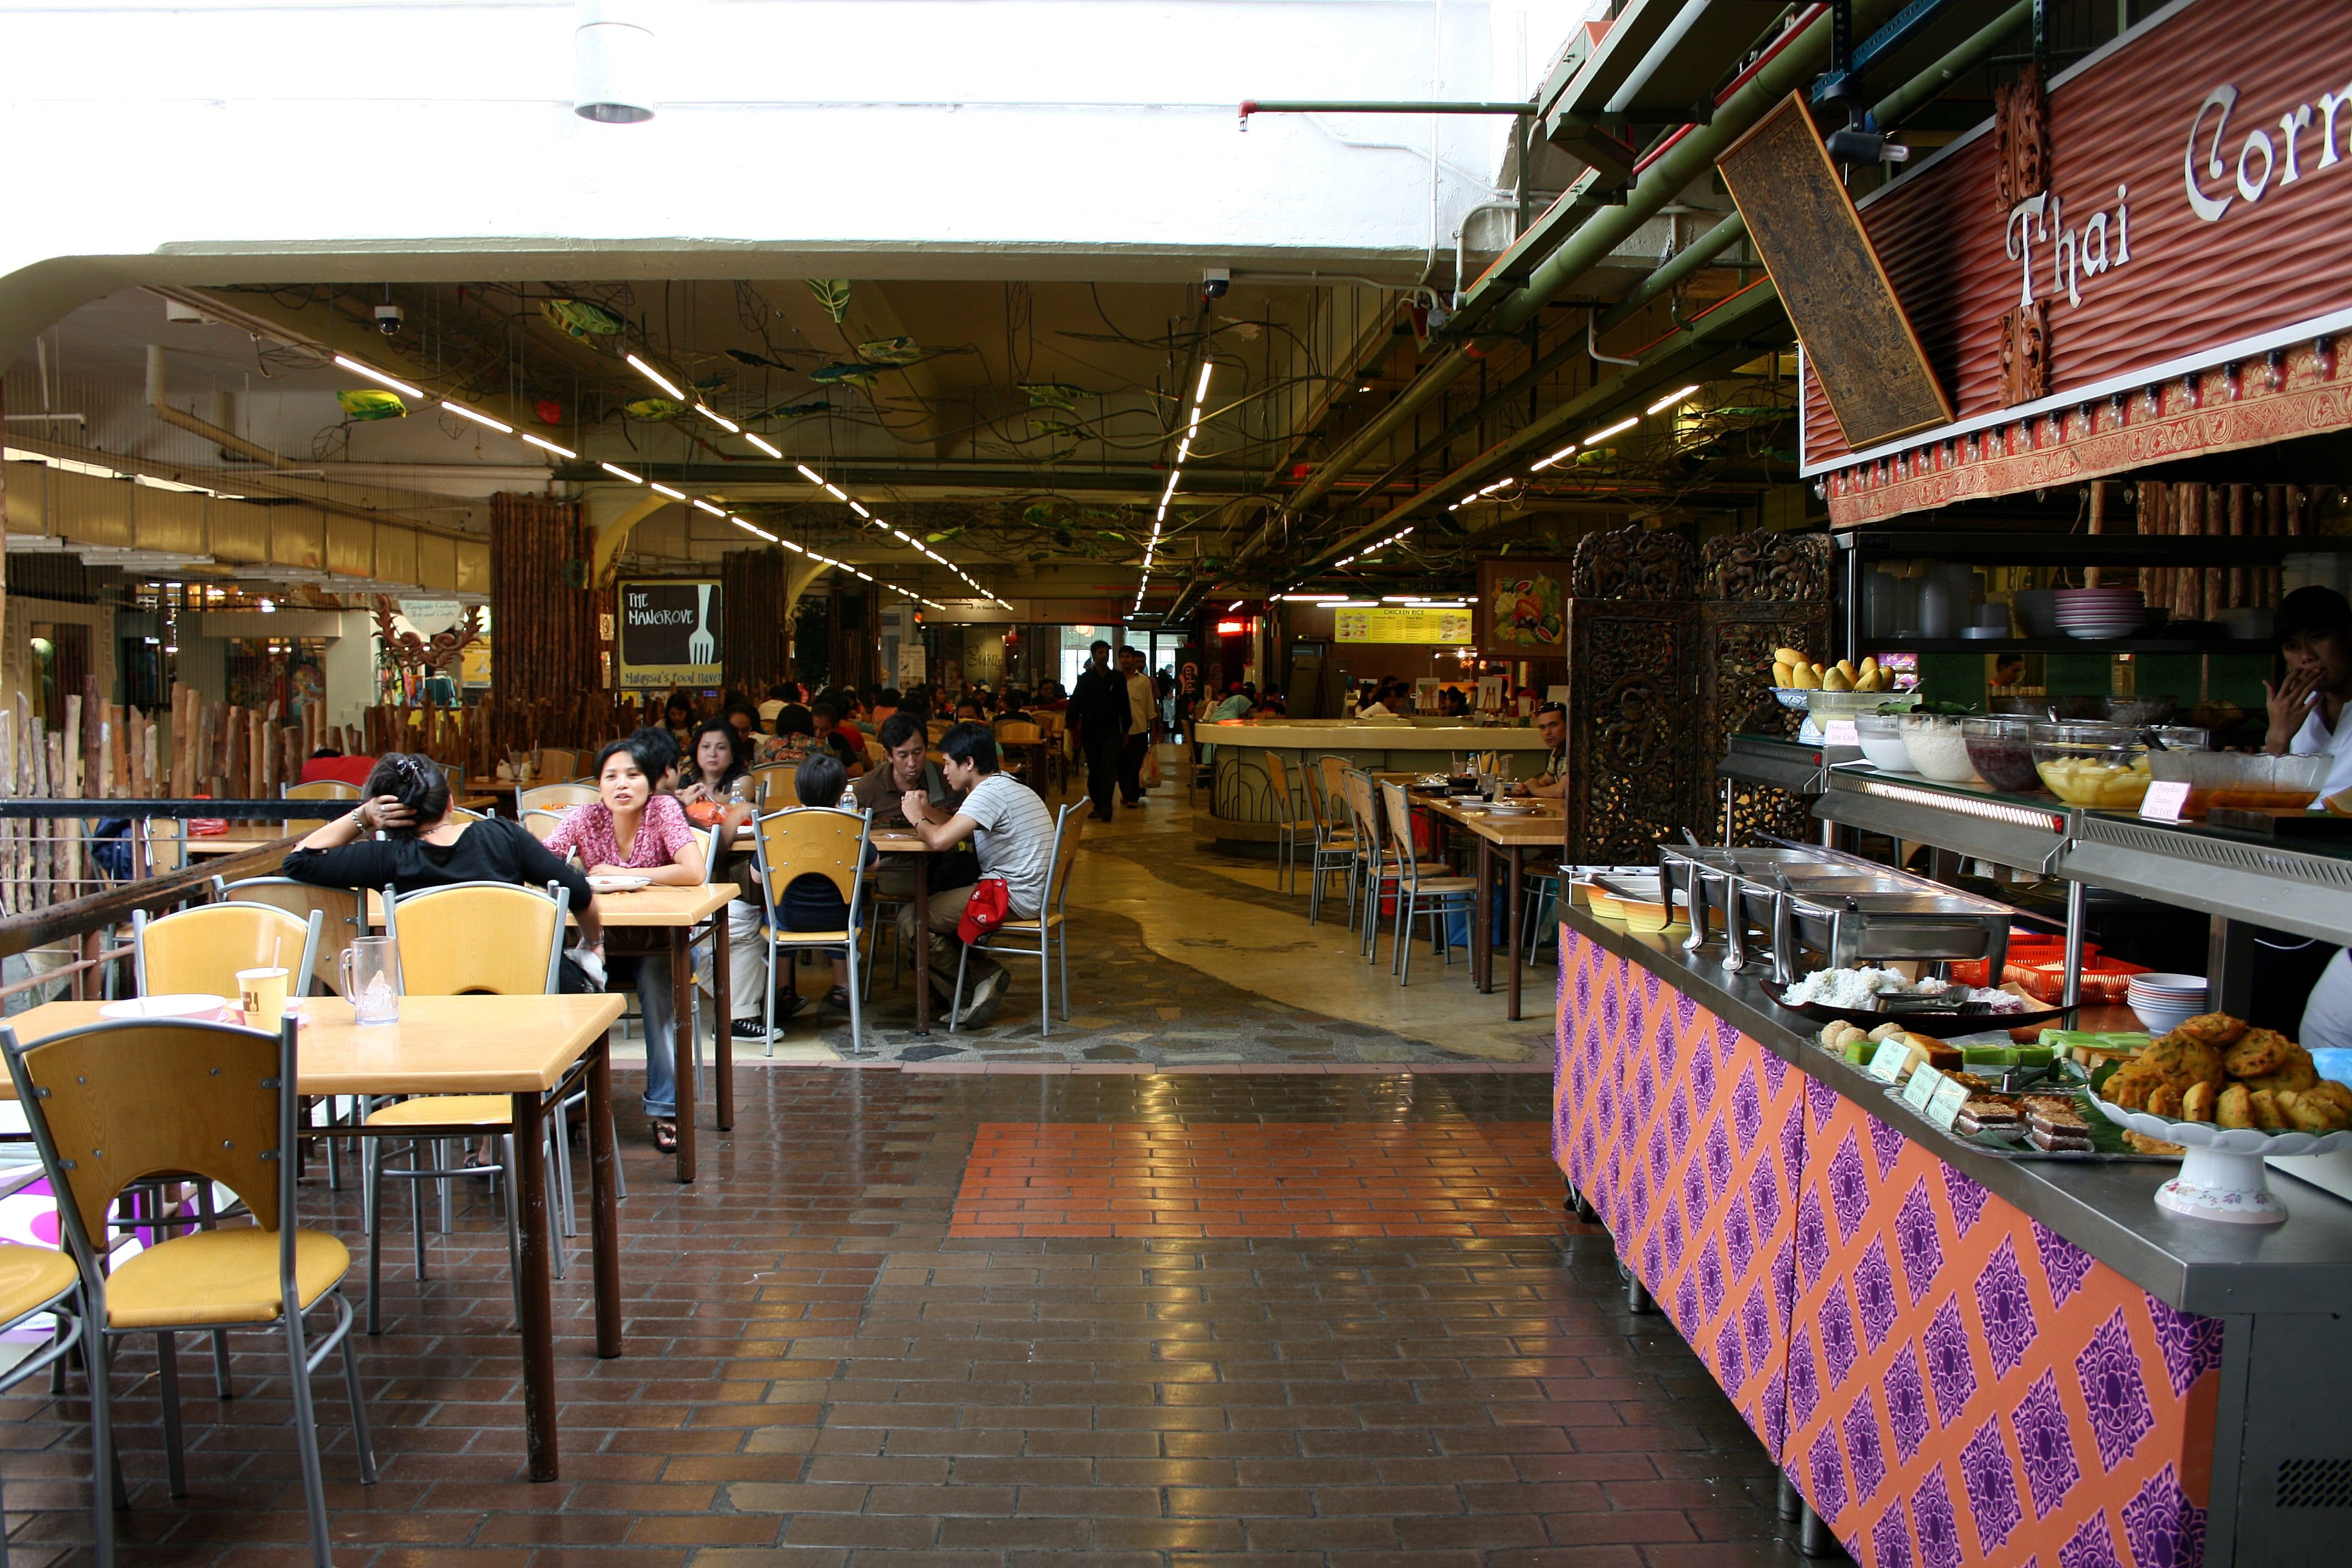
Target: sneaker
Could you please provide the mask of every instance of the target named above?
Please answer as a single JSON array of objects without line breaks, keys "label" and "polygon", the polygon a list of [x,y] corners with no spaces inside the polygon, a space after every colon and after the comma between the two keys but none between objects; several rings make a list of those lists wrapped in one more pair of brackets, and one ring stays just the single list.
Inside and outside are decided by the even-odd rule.
[{"label": "sneaker", "polygon": [[775,1037],[761,1017],[733,1019],[730,1031],[730,1040],[740,1043],[766,1043]]},{"label": "sneaker", "polygon": [[984,975],[976,984],[970,1000],[956,1019],[956,1026],[961,1028],[983,1026],[992,1020],[1002,998],[1008,976],[1007,972],[1000,969]]}]

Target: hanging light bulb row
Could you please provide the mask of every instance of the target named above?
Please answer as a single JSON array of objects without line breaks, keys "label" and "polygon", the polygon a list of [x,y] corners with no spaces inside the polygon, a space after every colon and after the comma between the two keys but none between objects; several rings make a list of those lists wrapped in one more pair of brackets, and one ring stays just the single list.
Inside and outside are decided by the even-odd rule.
[{"label": "hanging light bulb row", "polygon": [[[883,522],[861,503],[802,463],[794,464],[802,476],[835,500],[845,504],[865,521],[886,531],[955,574],[978,595],[1009,609],[1009,605],[957,566],[917,539]],[[715,411],[668,379],[634,352],[625,356],[627,363],[679,405],[689,406],[695,415],[745,440],[771,458],[783,460],[784,455],[769,441]]]},{"label": "hanging light bulb row", "polygon": [[[609,462],[599,462],[599,468],[617,479],[646,488],[667,499],[690,506],[729,522],[761,539],[829,567],[847,572],[870,584],[878,581],[866,572],[783,539],[704,498],[696,498]],[[448,399],[436,399],[423,390],[361,361],[338,353],[334,363],[423,404],[436,404],[446,411],[523,441],[572,461],[580,458],[575,451],[517,428],[487,414]],[[782,455],[764,441],[697,402],[695,411],[781,458]],[[627,361],[682,402],[689,401],[679,391],[633,353]],[[886,580],[878,585],[934,608],[944,608],[940,603]],[[957,568],[934,554],[931,558],[964,576]],[[835,487],[824,486],[836,498],[847,500]],[[863,515],[872,518],[861,506],[856,508]],[[811,475],[812,482],[824,483]]]},{"label": "hanging light bulb row", "polygon": [[1183,435],[1162,496],[1159,501],[1147,544],[1142,572],[1130,614],[1139,614],[1150,582],[1166,517],[1193,444],[1199,434],[1206,396],[1214,369],[1213,362],[1203,361]]}]

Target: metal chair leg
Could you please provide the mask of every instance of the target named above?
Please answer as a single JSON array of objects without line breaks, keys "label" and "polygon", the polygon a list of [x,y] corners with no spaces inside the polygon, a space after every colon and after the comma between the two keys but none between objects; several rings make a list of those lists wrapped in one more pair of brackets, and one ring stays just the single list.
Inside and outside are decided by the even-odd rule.
[{"label": "metal chair leg", "polygon": [[[230,1372],[230,1357],[226,1331],[217,1330],[211,1333],[217,1398],[225,1402],[233,1397]],[[200,1230],[216,1229],[217,1215],[212,1182],[200,1178],[195,1184]]]},{"label": "metal chair leg", "polygon": [[372,1335],[381,1334],[381,1247],[382,1240],[381,1139],[368,1137],[361,1142],[363,1186],[363,1227],[366,1233],[368,1256],[368,1297],[366,1308],[366,1332]]},{"label": "metal chair leg", "polygon": [[174,1333],[168,1331],[157,1333],[158,1381],[166,1451],[169,1495],[177,1498],[186,1496],[180,1393]]},{"label": "metal chair leg", "polygon": [[969,943],[960,947],[957,980],[949,1012],[949,1034],[956,1034],[960,1017],[967,964],[971,948]]},{"label": "metal chair leg", "polygon": [[377,1469],[356,1354],[356,1347],[350,1331],[351,1310],[339,1287],[331,1293],[337,1305],[342,1326],[342,1354],[345,1388],[352,1413],[353,1436],[362,1484],[373,1484],[377,1480]]},{"label": "metal chair leg", "polygon": [[300,1312],[287,1311],[284,1330],[289,1363],[289,1369],[306,1507],[317,1568],[332,1568],[320,1456],[311,1391],[305,1334]]},{"label": "metal chair leg", "polygon": [[109,1348],[104,1325],[89,1310],[90,1303],[86,1295],[78,1304],[85,1321],[81,1347],[89,1380],[92,1446],[91,1474],[94,1556],[98,1568],[112,1568],[114,1540],[114,1510],[123,1489],[112,1444]]}]

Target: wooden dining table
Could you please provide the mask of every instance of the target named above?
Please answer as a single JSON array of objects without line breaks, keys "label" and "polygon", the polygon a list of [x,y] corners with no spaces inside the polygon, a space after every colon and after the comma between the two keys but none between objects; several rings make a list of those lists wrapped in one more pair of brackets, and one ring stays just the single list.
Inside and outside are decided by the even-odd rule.
[{"label": "wooden dining table", "polygon": [[[730,978],[730,960],[723,922],[711,918],[735,898],[738,889],[732,881],[713,881],[688,887],[648,887],[630,891],[595,894],[597,915],[606,928],[666,930],[672,978],[675,1023],[673,1037],[678,1133],[677,1181],[688,1184],[696,1178],[697,1143],[693,1105],[698,1086],[694,1068],[691,937],[693,928],[708,920],[713,923],[713,977],[718,1011],[724,1013]],[[734,1104],[732,1049],[726,1020],[714,1029],[714,1121],[719,1131],[732,1130]],[[368,893],[368,921],[374,930],[385,929],[381,891]]]},{"label": "wooden dining table", "polygon": [[1531,814],[1497,816],[1479,809],[1475,800],[1415,791],[1412,797],[1416,805],[1466,830],[1477,843],[1475,912],[1471,922],[1474,984],[1482,994],[1492,994],[1493,983],[1492,904],[1495,866],[1498,856],[1507,863],[1507,932],[1508,944],[1507,1018],[1516,1021],[1522,1017],[1522,965],[1518,957],[1522,943],[1524,855],[1528,848],[1559,848],[1564,842],[1564,810],[1557,801],[1535,799],[1525,803],[1535,808]]},{"label": "wooden dining table", "polygon": [[[297,1088],[305,1097],[505,1094],[511,1098],[520,1237],[519,1329],[522,1349],[526,1449],[530,1480],[555,1480],[560,1470],[543,1110],[551,1094],[586,1089],[596,1354],[608,1360],[623,1354],[617,1172],[606,1036],[623,1009],[617,994],[403,996],[397,1023],[360,1026],[350,1005],[331,996],[308,998],[297,1047]],[[98,1002],[52,1002],[7,1019],[23,1043],[103,1022]],[[0,1098],[14,1099],[14,1085],[0,1079]],[[339,1135],[367,1134],[364,1127],[334,1129]]]}]

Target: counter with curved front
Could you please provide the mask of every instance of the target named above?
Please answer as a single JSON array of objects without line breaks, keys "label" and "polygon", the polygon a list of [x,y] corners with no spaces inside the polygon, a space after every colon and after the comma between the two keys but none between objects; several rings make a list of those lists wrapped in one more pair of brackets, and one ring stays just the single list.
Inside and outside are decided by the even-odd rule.
[{"label": "counter with curved front", "polygon": [[1214,747],[1212,808],[1208,821],[1217,844],[1232,847],[1271,846],[1280,814],[1265,761],[1271,751],[1293,772],[1312,767],[1320,756],[1340,756],[1352,766],[1374,772],[1444,772],[1455,758],[1497,749],[1511,754],[1517,777],[1532,778],[1542,771],[1547,749],[1537,729],[1530,726],[1480,727],[1437,720],[1324,721],[1230,721],[1202,727],[1202,748]]}]

